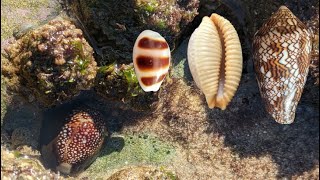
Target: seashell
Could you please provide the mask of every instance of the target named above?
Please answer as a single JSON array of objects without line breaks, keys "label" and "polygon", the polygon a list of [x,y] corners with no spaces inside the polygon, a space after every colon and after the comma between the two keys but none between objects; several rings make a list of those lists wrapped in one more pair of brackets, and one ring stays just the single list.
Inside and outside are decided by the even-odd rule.
[{"label": "seashell", "polygon": [[289,124],[294,121],[296,108],[301,96],[307,76],[310,62],[311,42],[310,36],[305,25],[285,6],[281,6],[277,12],[273,14],[267,22],[256,32],[253,43],[254,51],[254,65],[261,96],[264,102],[267,111],[278,123],[285,124]]},{"label": "seashell", "polygon": [[158,91],[169,69],[171,56],[170,52],[170,48],[168,44],[164,38],[158,33],[150,30],[146,30],[141,32],[136,41],[133,50],[133,58],[134,68],[140,85],[145,92],[154,91]]},{"label": "seashell", "polygon": [[46,161],[51,161],[51,166],[56,168],[56,170],[65,174],[77,174],[89,165],[95,158],[101,148],[104,141],[105,135],[107,131],[105,124],[101,116],[101,114],[96,111],[90,110],[78,110],[73,113],[68,121],[62,128],[57,136],[46,146],[42,147],[42,152],[43,156]]},{"label": "seashell", "polygon": [[219,107],[220,109],[225,110],[229,102],[230,102],[236,91],[240,81],[242,70],[242,53],[240,41],[237,32],[231,23],[220,15],[213,13],[210,18],[206,16],[203,18],[201,23],[197,29],[193,33],[190,38],[188,46],[188,61],[190,70],[193,78],[196,84],[204,94],[209,108]]}]

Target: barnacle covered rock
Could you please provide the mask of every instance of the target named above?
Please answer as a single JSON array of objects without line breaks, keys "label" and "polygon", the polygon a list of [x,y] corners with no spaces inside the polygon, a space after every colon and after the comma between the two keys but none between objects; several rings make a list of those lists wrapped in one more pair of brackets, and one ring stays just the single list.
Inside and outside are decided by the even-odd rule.
[{"label": "barnacle covered rock", "polygon": [[146,29],[150,29],[158,32],[167,39],[170,47],[174,49],[175,42],[180,36],[185,28],[193,19],[197,14],[199,4],[199,0],[190,0],[182,1],[174,0],[170,1],[160,0],[127,0],[119,2],[118,0],[111,0],[107,1],[101,0],[81,0],[77,1],[69,1],[67,5],[73,14],[77,16],[87,30],[89,35],[96,41],[97,47],[101,48],[102,54],[105,58],[103,62],[97,62],[106,65],[114,61],[116,61],[121,64],[129,64],[132,60],[132,50],[135,40],[139,33]]},{"label": "barnacle covered rock", "polygon": [[120,101],[124,102],[125,106],[129,108],[132,108],[136,110],[148,110],[153,109],[156,107],[158,100],[158,94],[150,92],[144,92],[140,86],[132,64],[126,65],[123,64],[120,66],[114,63],[107,66],[100,67],[96,79],[94,88],[97,93],[103,97],[108,100]]},{"label": "barnacle covered rock", "polygon": [[75,110],[71,116],[67,118],[67,122],[62,128],[57,136],[47,145],[42,145],[42,155],[44,159],[48,166],[57,170],[65,174],[74,174],[78,173],[88,167],[96,157],[100,150],[104,141],[107,131],[104,120],[99,112],[92,110]]},{"label": "barnacle covered rock", "polygon": [[92,55],[93,50],[84,38],[81,30],[76,28],[70,21],[59,19],[55,19],[50,21],[46,24],[25,34],[19,39],[14,42],[5,49],[9,63],[3,69],[3,74],[10,79],[18,78],[20,86],[18,90],[25,90],[24,94],[33,94],[39,102],[46,106],[50,106],[71,98],[82,90],[89,89],[92,85],[97,72],[96,63]]}]

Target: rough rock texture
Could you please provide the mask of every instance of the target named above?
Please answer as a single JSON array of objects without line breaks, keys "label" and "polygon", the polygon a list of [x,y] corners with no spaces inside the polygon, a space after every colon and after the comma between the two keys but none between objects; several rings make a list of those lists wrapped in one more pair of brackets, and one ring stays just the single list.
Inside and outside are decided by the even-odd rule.
[{"label": "rough rock texture", "polygon": [[[13,39],[12,35],[19,27],[23,26],[27,26],[27,24],[37,24],[45,20],[55,17],[61,11],[61,7],[59,6],[58,2],[50,0],[14,0],[16,1],[9,0],[1,1],[1,53],[3,52],[4,47],[8,45],[9,41]],[[1,124],[4,117],[8,104],[10,104],[12,97],[7,94],[7,89],[6,87],[8,83],[5,83],[6,79],[1,74]],[[3,66],[8,60],[1,54],[1,66]]]},{"label": "rough rock texture", "polygon": [[81,30],[76,28],[70,21],[59,19],[54,19],[39,28],[28,32],[19,39],[11,44],[5,49],[9,63],[4,65],[3,69],[3,74],[13,82],[18,81],[17,84],[11,84],[9,87],[26,94],[31,102],[34,97],[41,103],[46,106],[50,106],[72,98],[82,90],[89,89],[92,85],[97,71],[96,63],[92,55],[93,51],[84,38]]},{"label": "rough rock texture", "polygon": [[1,147],[1,179],[7,180],[16,179],[35,179],[35,177],[39,178],[40,177],[43,179],[63,179],[63,177],[49,170],[46,170],[41,163],[38,158],[39,158],[39,154],[27,148],[26,148],[24,153],[22,153],[18,151],[11,151],[3,147]]},{"label": "rough rock texture", "polygon": [[312,43],[312,51],[310,69],[310,73],[313,79],[315,84],[319,85],[319,7],[317,7],[316,12],[312,17],[311,19],[307,21],[307,25],[309,29],[312,33],[313,42]]},{"label": "rough rock texture", "polygon": [[[267,115],[262,105],[250,58],[250,53],[247,54],[247,72],[244,72],[239,88],[229,107],[224,112],[217,109],[210,110],[206,106],[204,96],[194,84],[187,65],[186,52],[188,39],[173,54],[173,67],[170,73],[176,78],[184,78],[184,80],[173,79],[159,95],[160,99],[159,106],[153,114],[143,111],[137,112],[127,108],[122,108],[122,103],[110,101],[104,101],[94,92],[85,92],[71,101],[66,103],[57,109],[53,108],[48,109],[43,118],[47,122],[52,122],[72,109],[84,105],[99,109],[107,119],[107,126],[112,134],[117,134],[117,139],[110,139],[95,164],[107,159],[107,164],[112,164],[115,172],[129,166],[136,166],[147,165],[160,168],[153,158],[158,147],[164,142],[173,146],[175,151],[174,156],[162,164],[180,178],[188,180],[199,179],[319,179],[319,86],[314,86],[313,81],[308,81],[298,107],[295,123],[288,125],[280,125],[276,123]],[[259,1],[252,1],[224,0],[220,1],[208,1],[205,5],[210,6],[212,2],[217,2],[216,10],[222,15],[230,13],[236,16],[240,13],[249,14],[244,16],[245,21],[253,24],[236,28],[247,28],[249,45],[254,33],[266,18],[279,8],[280,3],[290,4],[289,8],[295,13],[298,8],[300,12],[308,14],[314,5],[314,1],[277,1],[273,0]],[[8,111],[4,116],[4,124],[9,142],[13,130],[22,126],[39,131],[40,115],[35,108],[24,108],[8,105]],[[137,135],[142,134],[154,134],[158,139],[152,147],[153,142],[149,140],[147,148],[143,147],[143,154],[138,151],[141,144],[125,144],[126,140],[131,140],[125,134]],[[76,179],[94,179],[97,172],[103,174],[111,169],[93,165]],[[229,5],[229,10],[218,9],[223,3],[232,4],[242,3],[246,10]],[[17,160],[15,157],[3,162],[4,167],[9,167]],[[49,135],[52,128],[59,125],[49,123],[47,130]],[[13,176],[15,171],[1,171],[4,174]],[[296,15],[303,20],[310,20],[311,15],[303,17]],[[93,177],[88,173],[89,169],[94,173]],[[1,157],[10,157],[2,152]],[[14,96],[15,102],[22,102]],[[7,145],[4,137],[1,142]],[[138,142],[145,140],[142,136]],[[44,173],[48,170],[42,170],[38,172]],[[130,161],[126,161],[126,157],[130,157]],[[134,156],[127,156],[127,154],[134,154]],[[29,142],[24,143],[30,147]]]},{"label": "rough rock texture", "polygon": [[131,52],[136,38],[144,29],[150,29],[159,32],[168,42],[171,49],[174,49],[176,42],[186,26],[190,23],[197,14],[197,10],[199,5],[199,0],[193,0],[181,1],[173,0],[169,1],[161,0],[152,0],[148,1],[144,0],[125,0],[120,2],[116,0],[107,1],[97,0],[92,1],[82,0],[78,0],[76,1],[65,1],[65,4],[69,9],[83,24],[88,33],[88,35],[92,37],[92,43],[96,45],[97,49],[93,46],[97,52],[97,54],[102,56],[103,58],[98,64],[107,65],[115,61],[120,64],[124,63],[125,64],[132,62]]},{"label": "rough rock texture", "polygon": [[137,78],[133,68],[133,64],[125,65],[118,66],[117,64],[113,63],[112,65],[100,67],[95,82],[95,86],[94,88],[96,92],[107,100],[118,101],[122,101],[124,105],[124,108],[130,108],[138,111],[145,110],[151,110],[156,108],[158,99],[158,93],[148,92],[144,92],[140,86]]},{"label": "rough rock texture", "polygon": [[318,145],[319,135],[319,114],[312,98],[307,89],[302,99],[302,104],[298,108],[296,121],[294,124],[286,126],[280,125],[272,121],[263,108],[256,109],[261,106],[261,101],[253,73],[244,77],[237,93],[227,110],[223,111],[216,109],[211,110],[205,107],[205,100],[202,94],[198,92],[197,88],[189,88],[184,81],[176,81],[167,89],[174,94],[163,95],[163,106],[152,116],[138,122],[133,126],[127,127],[126,131],[140,132],[147,131],[152,131],[162,138],[170,142],[178,143],[181,149],[177,150],[177,158],[173,160],[170,164],[174,169],[179,177],[187,179],[195,179],[200,177],[204,179],[208,179],[212,178],[219,179],[223,178],[228,179],[261,179],[270,178],[270,179],[298,177],[303,173],[303,177],[313,177],[320,178],[316,174],[319,161],[319,149]]},{"label": "rough rock texture", "polygon": [[110,177],[109,176],[108,180],[121,180],[125,179],[127,180],[144,179],[163,180],[178,180],[179,178],[177,177],[171,172],[163,168],[159,168],[142,166],[139,166],[135,167],[131,167],[124,169],[121,170],[115,173]]},{"label": "rough rock texture", "polygon": [[27,104],[22,104],[23,100],[20,98],[14,97],[8,107],[7,112],[4,116],[3,123],[1,130],[5,137],[9,139],[8,141],[5,141],[7,145],[14,149],[24,145],[29,146],[35,149],[39,148],[40,133],[41,123],[41,112],[39,111],[39,107],[33,105]]}]

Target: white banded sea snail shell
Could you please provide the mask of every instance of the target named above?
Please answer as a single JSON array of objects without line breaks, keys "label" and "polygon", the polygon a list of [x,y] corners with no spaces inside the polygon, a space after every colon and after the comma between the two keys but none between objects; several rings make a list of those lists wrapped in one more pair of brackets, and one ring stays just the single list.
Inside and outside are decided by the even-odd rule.
[{"label": "white banded sea snail shell", "polygon": [[90,165],[92,161],[96,158],[101,148],[104,141],[107,130],[104,122],[102,117],[99,112],[91,109],[86,110],[78,110],[74,111],[70,118],[67,118],[68,122],[63,126],[59,133],[57,137],[50,142],[41,152],[46,156],[53,156],[54,160],[50,157],[46,159],[56,162],[51,166],[56,167],[56,170],[65,174],[76,174],[83,170]]},{"label": "white banded sea snail shell", "polygon": [[154,92],[158,91],[169,69],[171,56],[170,52],[170,48],[168,44],[164,38],[158,33],[150,30],[142,31],[136,40],[133,50],[133,58],[134,68],[140,85],[145,92],[154,91]]},{"label": "white banded sea snail shell", "polygon": [[240,41],[237,32],[231,23],[220,15],[213,13],[210,18],[206,16],[202,18],[202,21],[198,28],[194,31],[190,38],[188,46],[188,63],[193,78],[196,84],[204,94],[209,108],[219,107],[220,109],[224,110],[233,97],[239,84],[242,72],[242,51]]},{"label": "white banded sea snail shell", "polygon": [[307,78],[310,61],[311,43],[310,35],[305,25],[285,6],[281,6],[260,29],[256,32],[253,43],[254,51],[254,66],[262,100],[264,101],[267,112],[274,118],[276,122],[283,124],[289,124],[294,121],[296,108],[301,96]]}]

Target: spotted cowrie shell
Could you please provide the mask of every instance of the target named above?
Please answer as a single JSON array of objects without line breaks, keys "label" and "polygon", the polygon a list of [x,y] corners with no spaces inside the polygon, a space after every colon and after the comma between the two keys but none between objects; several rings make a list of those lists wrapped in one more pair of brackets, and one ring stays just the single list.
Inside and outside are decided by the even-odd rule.
[{"label": "spotted cowrie shell", "polygon": [[70,118],[67,118],[67,123],[63,126],[58,135],[53,141],[53,147],[57,162],[56,170],[65,174],[72,174],[76,173],[89,165],[95,158],[97,154],[100,150],[104,141],[107,130],[103,119],[101,114],[94,110],[89,109],[85,110],[78,110],[74,111]]}]

